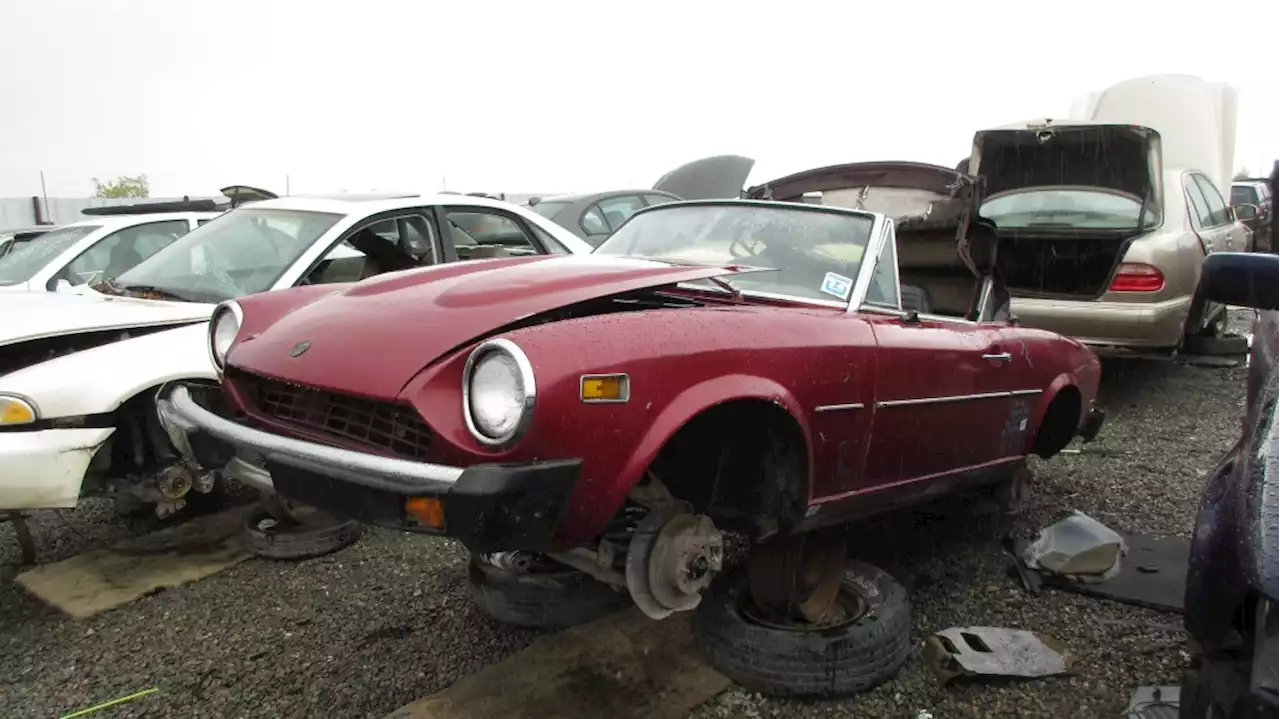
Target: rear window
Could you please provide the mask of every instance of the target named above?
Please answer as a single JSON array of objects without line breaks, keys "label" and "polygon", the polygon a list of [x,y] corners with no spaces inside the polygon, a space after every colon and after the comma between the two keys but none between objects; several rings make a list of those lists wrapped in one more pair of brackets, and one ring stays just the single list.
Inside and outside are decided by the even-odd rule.
[{"label": "rear window", "polygon": [[1260,201],[1255,188],[1250,186],[1235,185],[1231,187],[1230,197],[1230,201],[1232,205],[1245,204],[1256,204]]},{"label": "rear window", "polygon": [[1158,220],[1150,208],[1144,209],[1141,203],[1125,195],[1088,189],[1041,189],[1037,190],[1015,191],[991,197],[981,206],[980,215],[994,222],[1001,228],[1119,229],[1132,227],[1153,225]]}]

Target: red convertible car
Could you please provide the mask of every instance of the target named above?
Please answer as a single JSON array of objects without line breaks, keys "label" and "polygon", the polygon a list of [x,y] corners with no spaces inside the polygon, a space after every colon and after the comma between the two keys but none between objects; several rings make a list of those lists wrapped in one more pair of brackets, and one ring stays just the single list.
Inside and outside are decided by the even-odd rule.
[{"label": "red convertible car", "polygon": [[[749,189],[746,198],[678,202],[641,209],[591,255],[480,260],[389,274],[347,285],[303,287],[226,301],[213,315],[209,346],[225,392],[185,382],[162,387],[158,400],[167,430],[184,455],[209,467],[239,461],[268,474],[279,495],[379,525],[457,538],[473,552],[471,571],[480,604],[498,619],[541,626],[566,625],[629,599],[654,618],[696,608],[699,641],[716,667],[751,690],[794,695],[837,695],[865,689],[896,673],[909,651],[910,614],[905,589],[877,568],[847,558],[840,525],[887,508],[966,488],[993,488],[1010,504],[1025,490],[1027,455],[1054,456],[1078,435],[1091,440],[1103,418],[1094,405],[1100,362],[1076,341],[1010,322],[1007,295],[994,275],[996,233],[971,217],[979,189],[975,179],[949,168],[907,163],[864,163],[812,170]],[[742,571],[728,570],[724,532],[745,534],[752,544]]]}]

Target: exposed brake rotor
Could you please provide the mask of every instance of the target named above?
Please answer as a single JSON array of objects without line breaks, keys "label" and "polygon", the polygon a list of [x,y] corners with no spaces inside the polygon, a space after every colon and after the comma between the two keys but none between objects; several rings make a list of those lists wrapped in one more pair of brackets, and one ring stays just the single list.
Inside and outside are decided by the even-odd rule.
[{"label": "exposed brake rotor", "polygon": [[625,573],[628,590],[638,608],[652,619],[662,619],[677,611],[691,610],[699,604],[702,590],[706,588],[723,565],[723,537],[709,517],[670,511],[655,511],[645,516],[632,536],[627,552]]}]

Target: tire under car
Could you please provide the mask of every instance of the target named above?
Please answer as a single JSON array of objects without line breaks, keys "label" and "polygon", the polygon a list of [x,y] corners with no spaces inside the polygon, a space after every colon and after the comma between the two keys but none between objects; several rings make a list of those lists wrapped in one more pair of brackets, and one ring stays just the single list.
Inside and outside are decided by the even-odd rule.
[{"label": "tire under car", "polygon": [[480,609],[497,621],[519,627],[541,629],[561,629],[589,622],[627,607],[631,602],[626,591],[618,591],[586,574],[535,555],[526,556],[517,570],[509,564],[495,561],[492,556],[472,553],[468,568],[468,578],[473,599]]},{"label": "tire under car", "polygon": [[313,558],[329,554],[354,544],[364,533],[366,527],[358,521],[338,519],[320,510],[308,507],[301,507],[294,510],[290,520],[277,519],[265,505],[257,504],[246,515],[243,533],[247,547],[258,557],[280,560],[297,560]]},{"label": "tire under car", "polygon": [[717,578],[696,611],[695,628],[697,643],[712,666],[747,690],[773,696],[793,698],[834,698],[866,691],[894,677],[910,654],[911,615],[907,589],[884,571],[863,562],[848,561],[841,589],[862,605],[855,618],[831,625],[804,628],[774,625],[752,616],[744,572],[732,572]]}]

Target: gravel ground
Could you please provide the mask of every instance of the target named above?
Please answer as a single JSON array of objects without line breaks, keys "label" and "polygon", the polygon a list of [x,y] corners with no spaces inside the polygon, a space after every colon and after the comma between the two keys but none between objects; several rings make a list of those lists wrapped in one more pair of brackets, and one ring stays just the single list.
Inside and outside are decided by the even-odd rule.
[{"label": "gravel ground", "polygon": [[[208,578],[81,622],[67,620],[26,595],[13,581],[19,553],[10,526],[0,526],[0,717],[53,717],[156,685],[162,691],[101,716],[122,717],[380,717],[397,707],[437,690],[527,645],[537,634],[496,625],[474,609],[466,595],[465,554],[457,545],[375,530],[340,554],[296,564],[253,560]],[[1185,659],[1179,617],[1060,592],[1028,596],[1008,576],[998,540],[1011,526],[997,517],[977,515],[950,502],[869,522],[856,530],[863,546],[882,548],[862,554],[893,572],[912,589],[917,643],[933,631],[956,625],[984,624],[1035,629],[1060,639],[1078,656],[1079,675],[1068,678],[939,688],[915,656],[895,680],[854,700],[810,704],[772,701],[731,689],[694,711],[690,717],[915,717],[923,709],[936,717],[1117,717],[1135,685],[1175,683]],[[1107,367],[1103,392],[1110,416],[1091,453],[1061,456],[1036,467],[1038,487],[1033,507],[1012,526],[1025,535],[1077,508],[1122,531],[1188,536],[1206,472],[1238,435],[1245,372],[1154,363],[1115,363]],[[103,503],[88,502],[72,513],[41,513],[33,524],[46,564],[129,534]],[[902,538],[886,550],[885,537]]]}]

